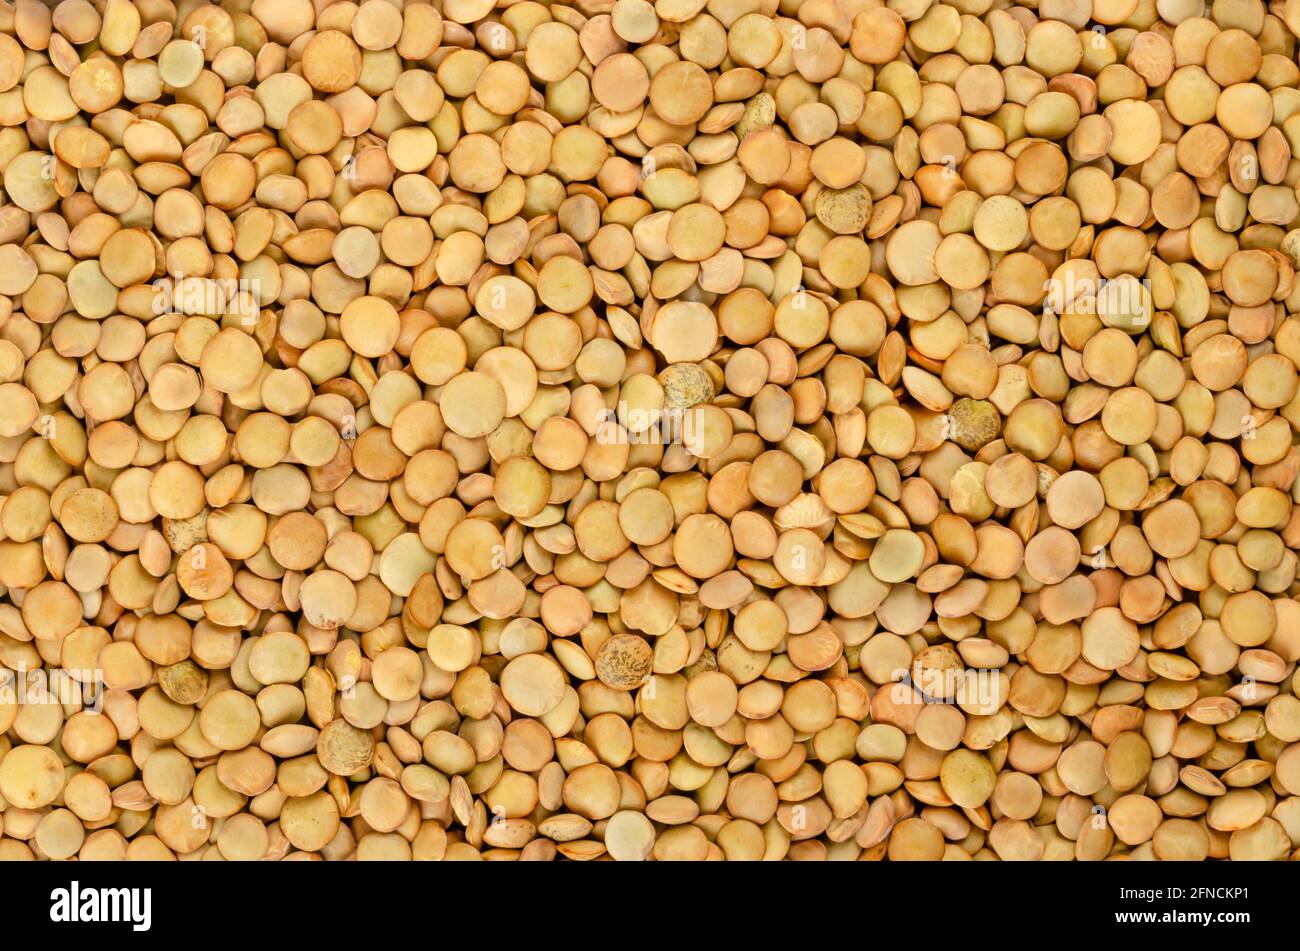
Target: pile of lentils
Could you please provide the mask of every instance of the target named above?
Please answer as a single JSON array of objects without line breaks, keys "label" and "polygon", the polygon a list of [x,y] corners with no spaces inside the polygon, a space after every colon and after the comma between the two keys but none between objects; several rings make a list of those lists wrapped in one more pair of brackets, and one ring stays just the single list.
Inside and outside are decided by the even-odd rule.
[{"label": "pile of lentils", "polygon": [[437,0],[16,0],[0,15],[0,859],[451,860],[1286,860],[1300,845],[1299,448],[1300,266],[1300,0]]}]

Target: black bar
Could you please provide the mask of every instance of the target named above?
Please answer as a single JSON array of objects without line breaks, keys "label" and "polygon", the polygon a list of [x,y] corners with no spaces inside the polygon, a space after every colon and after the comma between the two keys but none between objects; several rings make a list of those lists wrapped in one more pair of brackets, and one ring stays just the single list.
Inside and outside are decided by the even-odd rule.
[{"label": "black bar", "polygon": [[[732,942],[746,934],[770,944],[777,930],[810,933],[842,926],[877,940],[885,934],[915,941],[982,935],[991,943],[1036,933],[1083,938],[1096,934],[1166,936],[1180,941],[1197,934],[1217,941],[1267,929],[1276,934],[1294,920],[1296,882],[1287,868],[1246,863],[752,863],[698,863],[668,869],[650,864],[613,868],[607,863],[284,863],[41,863],[6,867],[7,939],[30,933],[53,937],[188,940],[210,945],[224,935],[263,942],[281,934],[299,941],[378,935],[385,927],[429,929],[444,936],[473,933],[486,942],[532,930],[538,938],[572,936],[571,928],[612,936],[652,935],[658,927],[689,928],[693,937],[715,933]],[[148,931],[130,922],[53,921],[50,915],[56,899],[67,897],[75,880],[82,898],[92,889],[150,888]]]}]

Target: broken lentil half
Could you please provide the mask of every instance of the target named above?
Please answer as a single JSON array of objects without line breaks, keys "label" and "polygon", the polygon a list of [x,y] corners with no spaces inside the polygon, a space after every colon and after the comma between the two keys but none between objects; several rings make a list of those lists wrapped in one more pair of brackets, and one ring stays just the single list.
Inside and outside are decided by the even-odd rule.
[{"label": "broken lentil half", "polygon": [[0,5],[0,479],[0,858],[443,859],[1283,859],[1300,845],[1298,498],[1300,175],[1300,0],[1039,0],[1035,8],[999,0],[592,0],[578,3],[255,0],[20,0]]}]

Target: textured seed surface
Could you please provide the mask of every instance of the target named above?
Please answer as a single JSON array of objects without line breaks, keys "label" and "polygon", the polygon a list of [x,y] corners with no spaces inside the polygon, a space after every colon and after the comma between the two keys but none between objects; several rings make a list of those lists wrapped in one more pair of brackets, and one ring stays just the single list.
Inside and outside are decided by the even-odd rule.
[{"label": "textured seed surface", "polygon": [[1299,0],[1036,3],[614,0],[543,4],[482,0],[20,0],[0,5],[0,860],[921,860],[1290,859],[1300,844],[1300,560],[1300,293]]}]

